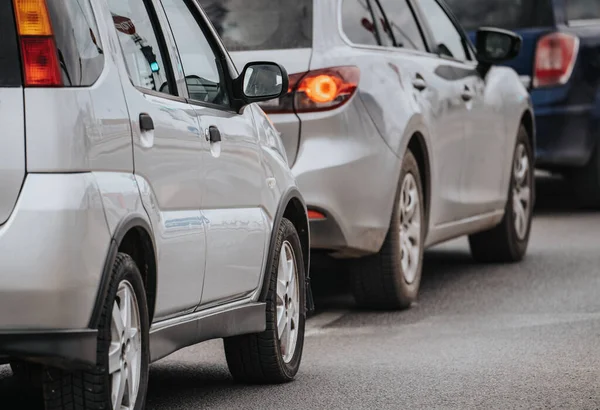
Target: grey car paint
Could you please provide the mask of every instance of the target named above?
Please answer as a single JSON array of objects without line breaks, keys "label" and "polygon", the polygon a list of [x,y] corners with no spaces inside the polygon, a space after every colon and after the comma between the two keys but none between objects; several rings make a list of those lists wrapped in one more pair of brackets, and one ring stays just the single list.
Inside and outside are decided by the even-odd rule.
[{"label": "grey car paint", "polygon": [[[361,256],[379,251],[388,229],[399,176],[401,161],[412,137],[419,135],[425,145],[429,166],[428,185],[429,217],[426,247],[459,236],[484,230],[497,224],[503,216],[518,128],[524,116],[531,115],[532,107],[526,90],[513,70],[494,66],[484,77],[478,72],[472,49],[469,61],[460,61],[425,52],[395,48],[352,44],[341,28],[341,7],[344,0],[314,1],[313,5],[313,46],[309,69],[351,65],[359,67],[361,75],[358,92],[348,103],[332,111],[298,114],[302,130],[298,132],[292,114],[271,114],[271,118],[280,131],[297,180],[309,207],[327,212],[327,221],[311,221],[311,241],[313,248],[328,250],[338,257]],[[278,59],[293,75],[306,59],[306,50],[264,50],[231,53],[238,67],[253,59]],[[426,42],[432,47],[432,33],[421,15]],[[421,92],[413,84],[420,77],[427,87]],[[415,9],[419,15],[418,1],[414,1]]]},{"label": "grey car paint", "polygon": [[[106,282],[102,272],[109,271],[120,240],[128,233],[123,227],[145,233],[150,240],[156,271],[156,299],[152,306],[151,355],[154,360],[182,347],[202,340],[262,331],[265,327],[265,303],[261,298],[268,256],[273,245],[272,234],[285,210],[306,221],[306,209],[287,161],[281,138],[259,107],[250,104],[239,113],[189,103],[182,70],[174,72],[181,99],[142,91],[131,84],[107,1],[92,1],[105,58],[103,72],[93,86],[74,88],[0,88],[0,117],[11,140],[4,139],[1,152],[0,247],[3,263],[0,285],[0,335],[18,333],[24,342],[29,331],[78,333],[94,336],[88,324],[101,303]],[[95,339],[89,338],[68,359],[96,363]],[[11,352],[41,356],[58,355],[55,344],[34,344],[23,350],[11,346]],[[208,126],[219,126],[224,136],[218,151],[205,137]],[[178,66],[177,50],[170,29],[165,32],[172,65]],[[140,112],[151,115],[156,129],[150,132],[140,130]],[[160,24],[167,27],[162,6],[155,0]],[[234,79],[239,75],[231,61],[227,61]],[[308,250],[307,229],[300,233]],[[302,205],[289,211],[291,200]]]}]

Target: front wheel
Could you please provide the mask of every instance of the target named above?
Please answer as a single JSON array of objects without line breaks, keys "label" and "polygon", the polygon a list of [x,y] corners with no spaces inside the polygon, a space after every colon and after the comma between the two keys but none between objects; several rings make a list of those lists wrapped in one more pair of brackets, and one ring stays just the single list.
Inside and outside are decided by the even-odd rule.
[{"label": "front wheel", "polygon": [[269,288],[266,300],[266,330],[260,333],[233,337],[224,340],[224,345],[228,367],[235,380],[248,383],[281,383],[293,380],[299,369],[303,349],[306,313],[306,275],[301,244],[298,234],[292,222],[283,218],[278,229],[274,253],[267,272]]},{"label": "front wheel", "polygon": [[499,225],[489,230],[469,236],[469,242],[472,255],[476,261],[487,263],[498,263],[517,262],[523,259],[526,253],[530,235],[535,197],[534,161],[533,152],[526,129],[521,125],[518,136],[513,158],[508,198],[503,219]]},{"label": "front wheel", "polygon": [[46,410],[97,410],[101,409],[140,410],[144,409],[148,380],[149,358],[149,317],[144,286],[138,267],[129,255],[119,253],[113,266],[108,294],[103,307],[98,332],[98,354],[96,367],[90,371],[69,372],[56,369],[48,369],[44,371],[44,397]]}]

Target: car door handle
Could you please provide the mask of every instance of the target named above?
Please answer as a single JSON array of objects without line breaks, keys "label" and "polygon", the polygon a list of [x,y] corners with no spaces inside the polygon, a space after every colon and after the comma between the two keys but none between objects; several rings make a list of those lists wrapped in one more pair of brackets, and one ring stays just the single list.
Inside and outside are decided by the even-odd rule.
[{"label": "car door handle", "polygon": [[207,140],[211,143],[221,142],[221,134],[219,130],[216,126],[210,126],[206,133]]},{"label": "car door handle", "polygon": [[414,79],[412,83],[414,88],[419,91],[422,91],[426,89],[427,88],[427,84],[423,78],[419,75],[417,75],[415,79]]},{"label": "car door handle", "polygon": [[151,131],[155,129],[152,117],[148,114],[146,113],[141,113],[139,116],[140,131]]},{"label": "car door handle", "polygon": [[473,92],[471,91],[469,87],[465,86],[465,87],[461,95],[463,101],[467,102],[472,100],[474,96]]}]

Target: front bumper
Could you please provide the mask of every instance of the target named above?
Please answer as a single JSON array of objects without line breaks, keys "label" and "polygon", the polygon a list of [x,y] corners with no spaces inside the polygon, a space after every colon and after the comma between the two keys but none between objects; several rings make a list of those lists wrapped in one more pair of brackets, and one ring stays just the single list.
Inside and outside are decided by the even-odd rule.
[{"label": "front bumper", "polygon": [[45,364],[50,366],[69,369],[80,368],[88,368],[96,365],[97,355],[97,330],[84,329],[84,330],[52,331],[0,331],[0,351],[4,355],[23,360]]}]

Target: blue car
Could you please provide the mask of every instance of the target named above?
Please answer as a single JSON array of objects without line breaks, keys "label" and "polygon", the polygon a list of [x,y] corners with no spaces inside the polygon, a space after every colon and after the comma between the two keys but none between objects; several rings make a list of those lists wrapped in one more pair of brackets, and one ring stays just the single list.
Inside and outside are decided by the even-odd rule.
[{"label": "blue car", "polygon": [[587,205],[600,205],[600,89],[600,0],[446,0],[461,23],[474,39],[477,28],[484,26],[500,27],[518,32],[523,38],[523,45],[519,56],[506,64],[516,70],[529,90],[534,104],[537,130],[537,168],[559,173],[570,179],[577,192]]}]

